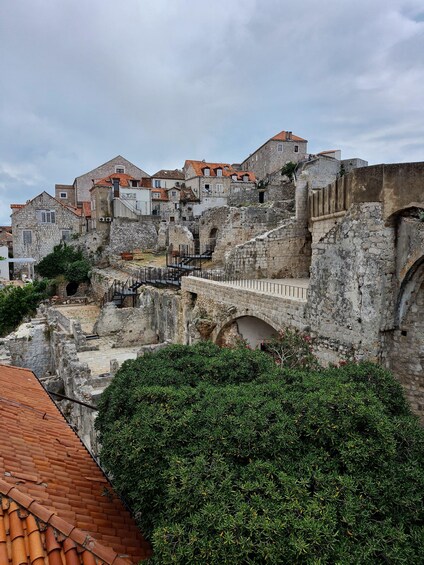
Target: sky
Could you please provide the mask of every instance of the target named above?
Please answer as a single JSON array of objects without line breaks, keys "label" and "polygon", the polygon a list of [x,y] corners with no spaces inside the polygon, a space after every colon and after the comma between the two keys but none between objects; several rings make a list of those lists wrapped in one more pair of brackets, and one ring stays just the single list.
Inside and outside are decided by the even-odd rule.
[{"label": "sky", "polygon": [[274,0],[0,0],[0,62],[2,73],[0,92],[0,225],[10,225],[10,203],[23,203],[45,190],[53,195],[55,183],[71,184],[75,178],[120,154],[150,174],[162,168],[181,168],[187,158],[216,162],[240,162],[278,131],[288,130],[308,140],[308,150],[313,153],[330,149],[342,149],[342,158],[360,157],[372,164],[424,160],[424,5],[422,0],[306,0],[302,2]]}]

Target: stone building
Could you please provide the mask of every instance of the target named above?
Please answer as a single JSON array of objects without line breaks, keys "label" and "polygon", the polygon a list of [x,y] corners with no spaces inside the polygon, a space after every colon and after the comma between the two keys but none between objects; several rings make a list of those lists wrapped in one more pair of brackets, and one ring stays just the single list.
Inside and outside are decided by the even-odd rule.
[{"label": "stone building", "polygon": [[291,132],[287,131],[281,131],[257,149],[246,159],[241,164],[242,171],[252,171],[258,180],[262,180],[267,176],[282,168],[286,163],[291,162],[297,163],[305,159],[307,155],[307,140],[295,135]]},{"label": "stone building", "polygon": [[179,169],[169,170],[162,169],[151,176],[152,182],[152,188],[159,188],[170,189],[174,187],[180,187],[184,183],[185,177],[183,171]]},{"label": "stone building", "polygon": [[[71,206],[66,206],[46,192],[43,192],[25,204],[12,204],[12,225],[14,258],[32,258],[39,261],[53,250],[54,246],[61,242],[70,240],[72,236],[80,234],[82,230],[82,221],[81,210]],[[16,267],[15,272],[20,269]]]},{"label": "stone building", "polygon": [[211,208],[223,206],[227,204],[229,195],[233,192],[254,190],[256,186],[256,176],[250,171],[240,171],[235,169],[232,165],[225,163],[213,163],[202,161],[186,160],[183,168],[185,177],[185,187],[193,192],[199,202],[193,204],[193,216],[199,216],[206,210]]},{"label": "stone building", "polygon": [[58,184],[55,185],[55,197],[60,201],[66,204],[70,204],[76,206],[80,206],[82,202],[90,201],[90,190],[93,185],[93,181],[107,177],[116,174],[125,174],[130,175],[136,179],[149,179],[150,175],[123,157],[119,155],[90,171],[80,176],[76,177],[72,185]]}]

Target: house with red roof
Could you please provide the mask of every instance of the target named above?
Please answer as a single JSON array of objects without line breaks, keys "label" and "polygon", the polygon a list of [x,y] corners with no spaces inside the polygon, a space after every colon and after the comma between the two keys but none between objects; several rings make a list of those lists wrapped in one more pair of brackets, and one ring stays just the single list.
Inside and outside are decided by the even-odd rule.
[{"label": "house with red roof", "polygon": [[256,185],[256,179],[255,174],[251,171],[243,171],[237,170],[234,166],[227,163],[215,163],[203,161],[190,160],[186,160],[183,169],[185,177],[185,188],[193,193],[197,199],[197,203],[191,204],[193,215],[198,216],[207,209],[215,207],[227,205],[228,197],[233,191],[254,189]]},{"label": "house with red roof", "polygon": [[[48,254],[52,252],[54,247],[63,241],[68,241],[72,236],[82,234],[84,221],[83,210],[68,204],[64,204],[44,191],[25,204],[11,204],[12,214],[11,216],[14,258],[32,258],[39,261]],[[22,265],[15,263],[14,271],[15,275],[22,269]]]},{"label": "house with red roof", "polygon": [[33,373],[29,369],[0,365],[0,565],[120,565],[137,564],[151,555],[151,548],[140,532],[134,518],[127,509],[102,471]]},{"label": "house with red roof", "polygon": [[253,171],[258,180],[262,180],[282,168],[286,163],[291,162],[297,163],[307,158],[307,140],[295,135],[290,131],[281,131],[268,140],[251,154],[241,164],[242,171]]}]

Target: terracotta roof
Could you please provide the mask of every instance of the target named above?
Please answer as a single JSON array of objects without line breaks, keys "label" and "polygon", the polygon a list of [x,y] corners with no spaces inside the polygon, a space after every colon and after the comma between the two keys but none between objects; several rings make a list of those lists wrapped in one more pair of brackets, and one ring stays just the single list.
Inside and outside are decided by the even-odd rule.
[{"label": "terracotta roof", "polygon": [[130,175],[123,173],[114,173],[106,177],[94,181],[94,185],[109,186],[113,186],[113,179],[119,179],[119,186],[126,187],[130,186],[129,180],[139,180]]},{"label": "terracotta roof", "polygon": [[185,187],[181,189],[180,198],[181,201],[197,201],[199,200],[194,193],[192,189],[188,187]]},{"label": "terracotta roof", "polygon": [[[167,190],[162,188],[153,188],[151,189],[152,195],[152,200],[155,200],[168,201],[168,197]],[[160,193],[160,196],[155,196],[155,194],[157,194]]]},{"label": "terracotta roof", "polygon": [[[307,140],[295,135],[290,132],[285,131],[281,131],[281,132],[277,134],[273,137],[271,138],[272,140],[283,141],[291,141],[306,142]],[[289,137],[286,136],[289,134]]]},{"label": "terracotta roof", "polygon": [[[128,562],[135,563],[150,556],[150,547],[139,532],[134,520],[114,491],[108,480],[31,371],[25,369],[0,365],[0,493],[15,502],[44,524],[49,524],[55,529],[60,545],[63,537],[63,550],[75,542],[81,552],[83,546],[94,555],[98,556],[101,562],[118,564],[124,562],[119,557],[125,556]],[[27,521],[27,532],[16,537],[16,546],[25,545],[23,537],[30,535]],[[14,551],[14,538],[10,538],[9,551]],[[28,563],[14,559],[13,564]],[[11,518],[9,507],[6,522]],[[1,565],[10,563],[0,559]],[[17,522],[18,513],[13,519]],[[42,536],[45,545],[48,541]],[[39,531],[45,527],[39,525]],[[31,559],[32,564],[39,563]]]},{"label": "terracotta roof", "polygon": [[204,169],[209,169],[209,173],[208,177],[217,177],[217,169],[221,169],[222,171],[221,177],[230,177],[237,174],[237,180],[242,180],[243,175],[249,175],[249,180],[254,182],[256,177],[254,173],[249,171],[239,171],[233,168],[231,164],[225,163],[211,163],[203,161],[186,160],[185,164],[185,168],[191,166],[195,172],[195,176],[204,176]]},{"label": "terracotta roof", "polygon": [[10,204],[10,208],[13,209],[20,209],[25,207],[25,204]]},{"label": "terracotta roof", "polygon": [[161,170],[151,176],[154,178],[178,180],[184,180],[185,178],[183,171],[179,169],[174,169],[176,170]]}]

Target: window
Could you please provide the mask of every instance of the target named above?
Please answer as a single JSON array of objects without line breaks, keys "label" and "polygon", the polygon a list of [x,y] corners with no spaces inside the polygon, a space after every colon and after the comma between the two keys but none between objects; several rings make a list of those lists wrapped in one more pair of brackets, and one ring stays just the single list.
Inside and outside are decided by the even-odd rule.
[{"label": "window", "polygon": [[210,168],[204,168],[204,176],[210,176]]},{"label": "window", "polygon": [[222,170],[221,168],[217,168],[216,170],[216,174],[218,177],[222,177]]},{"label": "window", "polygon": [[161,186],[161,181],[156,179],[154,181],[154,187],[156,188],[160,188]]},{"label": "window", "polygon": [[243,175],[243,180],[244,182],[248,182],[249,180],[249,176],[247,175]]},{"label": "window", "polygon": [[30,230],[23,230],[23,244],[26,245],[30,245],[32,242],[32,231]]},{"label": "window", "polygon": [[69,229],[65,229],[61,230],[61,237],[62,241],[69,241],[71,237],[71,230]]},{"label": "window", "polygon": [[55,223],[55,211],[53,210],[37,210],[36,214],[37,218],[40,223]]},{"label": "window", "polygon": [[172,193],[171,191],[172,197],[176,197],[177,196],[177,192],[176,191],[172,191]]},{"label": "window", "polygon": [[153,192],[153,197],[155,198],[159,198],[161,197],[161,193],[159,192]]},{"label": "window", "polygon": [[178,210],[178,203],[175,203],[174,206],[175,210]]},{"label": "window", "polygon": [[67,192],[60,192],[60,198],[62,199],[66,199],[67,197]]},{"label": "window", "polygon": [[216,191],[219,193],[223,191],[223,184],[218,183],[217,185],[216,183]]},{"label": "window", "polygon": [[121,165],[116,165],[115,168],[115,173],[125,173],[125,167]]},{"label": "window", "polygon": [[131,186],[134,187],[138,187],[138,181],[136,180],[131,180]]},{"label": "window", "polygon": [[175,184],[176,187],[179,187],[180,186],[180,182],[178,181],[176,181]]},{"label": "window", "polygon": [[204,186],[204,190],[207,192],[211,191],[210,190],[210,186],[209,184],[205,184]]},{"label": "window", "polygon": [[278,152],[282,152],[283,150],[283,144],[278,144],[277,146],[277,150]]},{"label": "window", "polygon": [[234,174],[233,173],[232,178],[233,181],[237,181],[237,176],[238,175]]},{"label": "window", "polygon": [[175,217],[172,216],[168,219],[170,219],[170,222],[174,222],[175,221]]},{"label": "window", "polygon": [[294,151],[295,153],[299,152],[299,146],[297,145],[294,146]]}]

